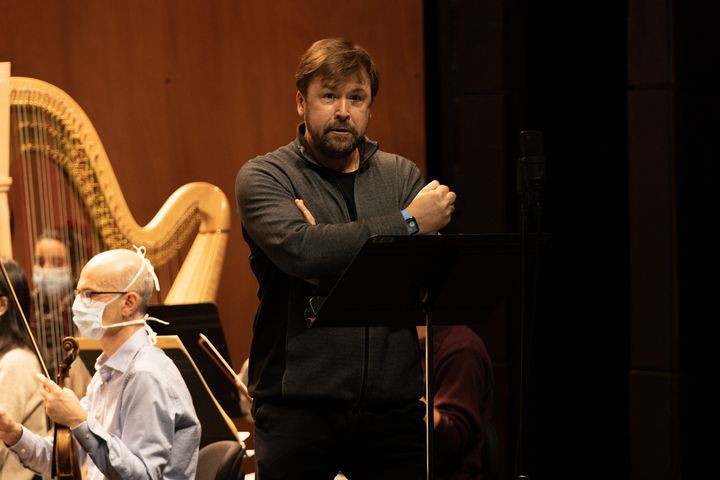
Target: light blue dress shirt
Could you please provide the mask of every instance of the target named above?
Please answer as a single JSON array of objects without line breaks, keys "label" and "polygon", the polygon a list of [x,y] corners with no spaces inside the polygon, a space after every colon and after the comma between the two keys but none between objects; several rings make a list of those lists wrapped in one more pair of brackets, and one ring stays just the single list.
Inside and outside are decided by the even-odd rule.
[{"label": "light blue dress shirt", "polygon": [[[111,357],[101,354],[95,365],[96,371],[81,402],[88,413],[87,420],[71,431],[87,457],[87,480],[113,479],[122,480],[147,479],[194,480],[197,466],[198,450],[201,437],[201,428],[187,387],[174,363],[162,350],[149,344],[145,330],[141,329],[130,337]],[[49,477],[52,452],[52,437],[40,437],[24,429],[20,441],[11,447],[23,464],[41,474]]]}]

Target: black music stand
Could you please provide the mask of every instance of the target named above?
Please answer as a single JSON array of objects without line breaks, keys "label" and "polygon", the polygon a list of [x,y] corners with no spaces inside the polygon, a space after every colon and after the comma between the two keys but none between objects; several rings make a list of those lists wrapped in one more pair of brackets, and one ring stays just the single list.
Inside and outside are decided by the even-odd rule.
[{"label": "black music stand", "polygon": [[312,328],[352,326],[427,326],[425,382],[427,407],[426,438],[427,478],[432,480],[434,472],[433,447],[433,346],[432,325],[437,324],[447,325],[479,323],[487,319],[511,292],[519,273],[520,236],[516,234],[479,234],[475,235],[400,236],[377,236],[369,239],[326,297],[312,297],[306,313],[307,322]]},{"label": "black music stand", "polygon": [[213,360],[198,344],[199,334],[203,333],[212,343],[229,363],[230,358],[216,303],[176,304],[172,305],[160,304],[151,305],[148,309],[148,314],[162,320],[168,321],[170,325],[165,325],[155,322],[151,322],[151,327],[160,335],[178,335],[203,375],[209,387],[222,407],[230,417],[241,417],[240,402],[237,386],[219,371]]}]

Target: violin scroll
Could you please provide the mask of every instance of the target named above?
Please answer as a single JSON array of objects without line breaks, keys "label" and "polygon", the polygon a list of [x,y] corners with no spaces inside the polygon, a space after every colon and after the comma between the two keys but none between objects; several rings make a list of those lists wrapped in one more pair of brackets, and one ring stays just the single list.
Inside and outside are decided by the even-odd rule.
[{"label": "violin scroll", "polygon": [[62,383],[67,376],[69,372],[71,364],[76,358],[79,351],[79,346],[77,340],[73,337],[68,336],[63,339],[62,344],[62,348],[67,352],[68,352],[61,364],[60,369],[60,374],[63,378],[58,378],[59,382],[57,384],[62,386]]}]

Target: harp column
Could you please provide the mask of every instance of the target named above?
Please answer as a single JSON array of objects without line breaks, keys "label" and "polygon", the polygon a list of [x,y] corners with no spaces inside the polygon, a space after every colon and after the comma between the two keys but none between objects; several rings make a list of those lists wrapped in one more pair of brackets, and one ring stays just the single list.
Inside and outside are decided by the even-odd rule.
[{"label": "harp column", "polygon": [[10,148],[10,62],[0,62],[0,257],[12,258],[12,242],[10,228],[10,214],[8,198],[8,194],[12,180],[9,174]]}]

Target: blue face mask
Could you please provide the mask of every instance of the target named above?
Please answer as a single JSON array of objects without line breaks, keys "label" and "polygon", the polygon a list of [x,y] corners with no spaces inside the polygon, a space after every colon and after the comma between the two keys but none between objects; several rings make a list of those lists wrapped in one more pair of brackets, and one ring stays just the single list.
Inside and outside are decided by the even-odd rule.
[{"label": "blue face mask", "polygon": [[34,265],[33,270],[33,282],[38,288],[41,294],[47,297],[63,294],[72,290],[72,281],[70,267],[60,267],[42,268]]}]

